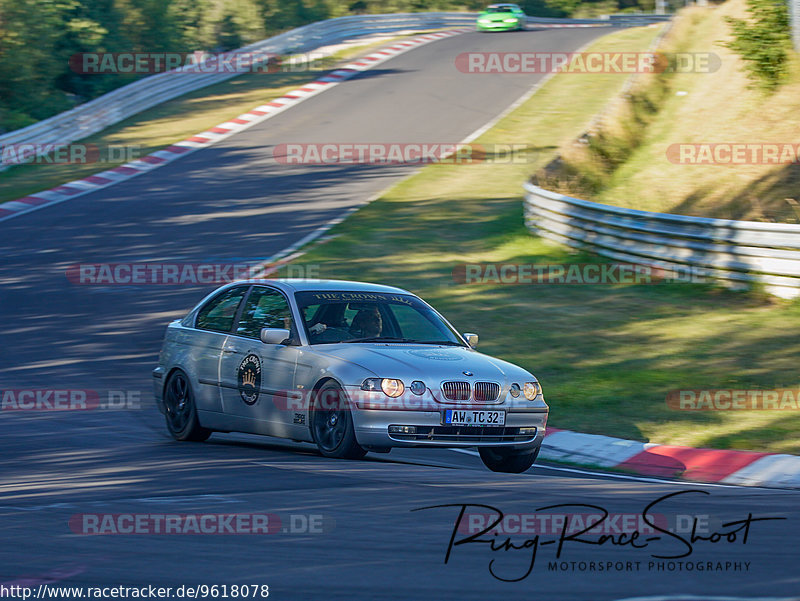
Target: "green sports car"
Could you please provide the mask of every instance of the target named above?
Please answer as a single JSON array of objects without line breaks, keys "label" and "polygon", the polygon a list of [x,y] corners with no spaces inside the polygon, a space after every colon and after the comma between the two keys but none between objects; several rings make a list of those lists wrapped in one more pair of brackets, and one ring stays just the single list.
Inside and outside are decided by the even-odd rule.
[{"label": "green sports car", "polygon": [[485,9],[478,17],[476,26],[478,31],[500,31],[521,30],[525,28],[526,16],[522,9],[517,4],[492,4]]}]

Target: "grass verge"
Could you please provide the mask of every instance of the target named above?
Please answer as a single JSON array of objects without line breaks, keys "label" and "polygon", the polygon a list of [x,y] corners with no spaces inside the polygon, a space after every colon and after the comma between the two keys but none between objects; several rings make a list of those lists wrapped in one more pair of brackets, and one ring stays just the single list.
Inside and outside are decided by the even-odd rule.
[{"label": "grass verge", "polygon": [[[705,285],[464,285],[455,282],[452,269],[465,263],[602,263],[600,258],[573,252],[530,235],[522,224],[521,184],[532,171],[550,161],[558,146],[576,137],[624,84],[622,77],[614,74],[562,74],[554,77],[526,102],[476,141],[488,144],[526,144],[527,162],[429,165],[396,186],[332,230],[333,238],[311,249],[300,261],[318,268],[321,277],[379,282],[405,287],[426,298],[462,330],[480,333],[482,351],[525,366],[540,378],[552,410],[550,424],[555,427],[661,443],[788,452],[800,452],[798,411],[726,412],[691,412],[670,410],[665,401],[668,391],[676,389],[800,387],[796,364],[800,348],[792,330],[800,323],[800,304],[773,300],[756,292],[734,292]],[[601,52],[645,50],[659,29],[653,27],[623,30],[601,38],[590,49]]]},{"label": "grass verge", "polygon": [[800,55],[793,53],[786,82],[770,95],[754,87],[747,77],[742,59],[723,44],[731,39],[731,29],[724,18],[745,16],[745,0],[732,0],[713,8],[692,7],[682,10],[661,50],[681,53],[690,57],[711,56],[711,71],[640,76],[631,94],[610,113],[585,144],[567,143],[559,149],[563,159],[538,174],[542,185],[597,202],[645,210],[708,217],[794,223],[800,222],[800,171],[796,155],[794,163],[765,156],[765,163],[737,162],[733,164],[694,164],[680,160],[679,148],[690,145],[733,144],[772,144],[785,149],[800,142]]}]

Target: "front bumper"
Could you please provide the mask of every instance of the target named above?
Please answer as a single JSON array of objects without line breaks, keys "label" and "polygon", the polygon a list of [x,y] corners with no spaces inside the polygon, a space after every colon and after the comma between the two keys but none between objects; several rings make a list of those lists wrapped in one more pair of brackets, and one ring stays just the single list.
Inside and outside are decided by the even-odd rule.
[{"label": "front bumper", "polygon": [[[500,446],[524,449],[539,446],[544,437],[547,418],[547,409],[539,412],[528,411],[524,412],[506,411],[506,424],[502,427],[492,426],[446,426],[442,424],[443,410],[425,411],[361,410],[353,409],[352,413],[356,438],[359,444],[366,448],[419,447],[423,446],[444,447],[496,447]],[[389,426],[415,426],[416,432],[412,434],[403,434],[389,433]],[[505,409],[496,405],[489,407],[482,406],[481,409]],[[520,428],[534,429],[521,435]]]},{"label": "front bumper", "polygon": [[497,22],[489,22],[487,23],[476,23],[476,29],[483,31],[506,31],[515,30],[521,27],[521,24],[518,22],[513,23]]}]

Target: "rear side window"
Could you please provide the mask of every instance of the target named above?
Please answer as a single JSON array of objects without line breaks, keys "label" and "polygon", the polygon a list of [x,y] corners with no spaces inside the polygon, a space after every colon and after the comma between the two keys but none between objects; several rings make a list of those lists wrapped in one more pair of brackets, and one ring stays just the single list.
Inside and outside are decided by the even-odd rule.
[{"label": "rear side window", "polygon": [[199,310],[196,322],[196,328],[201,329],[228,333],[231,329],[241,301],[249,287],[247,286],[240,286],[232,288],[213,298],[204,306]]}]

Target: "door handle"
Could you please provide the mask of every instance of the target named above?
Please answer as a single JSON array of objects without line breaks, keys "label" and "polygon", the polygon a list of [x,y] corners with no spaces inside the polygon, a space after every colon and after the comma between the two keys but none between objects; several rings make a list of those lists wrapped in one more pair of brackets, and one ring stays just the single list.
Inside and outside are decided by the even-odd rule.
[{"label": "door handle", "polygon": [[222,353],[227,354],[233,354],[237,352],[233,349],[222,349]]}]

